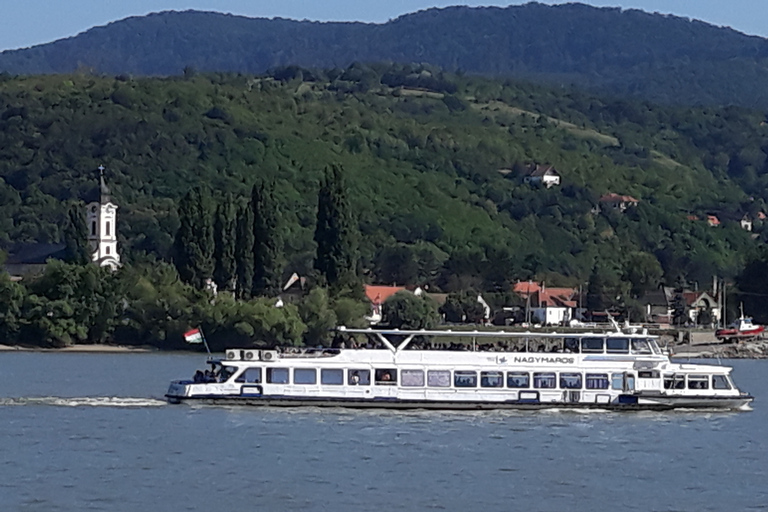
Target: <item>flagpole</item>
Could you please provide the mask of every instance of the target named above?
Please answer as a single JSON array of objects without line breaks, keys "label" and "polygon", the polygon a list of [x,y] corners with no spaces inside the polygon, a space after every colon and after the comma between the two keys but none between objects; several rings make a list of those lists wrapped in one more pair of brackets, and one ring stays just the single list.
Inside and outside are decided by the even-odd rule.
[{"label": "flagpole", "polygon": [[210,349],[203,331],[202,327],[200,327],[198,328],[202,336],[203,341],[207,352],[209,356],[212,356]]}]

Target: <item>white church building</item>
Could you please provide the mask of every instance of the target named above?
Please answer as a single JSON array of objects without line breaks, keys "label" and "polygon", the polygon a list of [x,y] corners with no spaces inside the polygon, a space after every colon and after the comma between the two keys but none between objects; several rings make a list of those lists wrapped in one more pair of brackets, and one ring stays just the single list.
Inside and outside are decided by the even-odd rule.
[{"label": "white church building", "polygon": [[88,233],[88,242],[92,252],[92,260],[100,266],[116,270],[120,265],[120,258],[117,248],[117,242],[116,223],[118,206],[112,202],[111,195],[104,178],[104,166],[99,166],[99,183],[98,198],[86,204],[86,218]]}]

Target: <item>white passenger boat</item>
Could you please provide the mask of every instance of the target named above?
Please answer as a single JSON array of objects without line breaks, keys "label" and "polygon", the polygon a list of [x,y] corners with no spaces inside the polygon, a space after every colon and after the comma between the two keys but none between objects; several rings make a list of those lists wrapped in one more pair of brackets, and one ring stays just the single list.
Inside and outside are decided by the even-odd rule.
[{"label": "white passenger boat", "polygon": [[[739,390],[731,379],[729,367],[672,362],[660,348],[655,338],[646,334],[604,333],[554,334],[464,331],[338,329],[345,334],[365,334],[378,338],[385,349],[316,349],[291,353],[277,350],[227,350],[224,359],[209,359],[211,369],[197,374],[193,380],[172,381],[166,396],[170,403],[195,402],[250,405],[422,409],[469,409],[593,408],[622,410],[691,408],[734,409],[747,408],[753,397]],[[422,350],[409,348],[415,336],[460,337],[484,340],[505,339],[506,351]]]}]

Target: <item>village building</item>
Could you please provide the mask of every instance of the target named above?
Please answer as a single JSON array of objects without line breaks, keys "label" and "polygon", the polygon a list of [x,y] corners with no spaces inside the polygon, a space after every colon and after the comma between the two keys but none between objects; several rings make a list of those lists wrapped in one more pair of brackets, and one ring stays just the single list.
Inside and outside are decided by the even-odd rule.
[{"label": "village building", "polygon": [[[646,293],[639,299],[645,310],[645,322],[671,326],[674,320],[675,307],[678,300],[678,294],[673,287],[659,287],[661,288]],[[687,312],[687,318],[689,322],[696,325],[701,324],[705,317],[709,317],[706,323],[716,324],[720,322],[722,312],[719,302],[713,295],[705,291],[697,291],[685,290],[681,293]]]},{"label": "village building", "polygon": [[[86,220],[87,240],[91,253],[92,261],[101,266],[116,270],[120,265],[120,257],[117,247],[117,206],[112,200],[110,191],[105,182],[103,172],[105,167],[99,166],[99,186],[90,197],[86,198],[86,205],[83,213]],[[67,256],[66,243],[19,243],[10,245],[7,249],[8,257],[5,263],[4,267],[13,280],[20,280],[26,277],[39,275],[44,271],[47,260],[64,260]]]},{"label": "village building", "polygon": [[120,256],[117,250],[117,206],[112,200],[111,193],[104,179],[104,167],[99,165],[99,186],[96,196],[86,204],[86,223],[88,231],[88,242],[92,252],[92,260],[100,266],[116,270],[120,265]]},{"label": "village building", "polygon": [[566,325],[577,316],[578,303],[576,299],[578,294],[576,289],[570,288],[547,288],[544,283],[527,282],[517,282],[513,287],[513,291],[526,301],[526,320],[547,325]]},{"label": "village building", "polygon": [[640,201],[628,195],[621,195],[614,193],[609,193],[600,197],[599,200],[600,205],[604,207],[622,212],[626,211],[628,208],[637,206]]},{"label": "village building", "polygon": [[543,166],[538,164],[529,169],[528,173],[524,178],[524,182],[535,185],[540,184],[547,188],[550,188],[554,186],[559,186],[561,183],[561,175],[555,170],[553,166]]}]

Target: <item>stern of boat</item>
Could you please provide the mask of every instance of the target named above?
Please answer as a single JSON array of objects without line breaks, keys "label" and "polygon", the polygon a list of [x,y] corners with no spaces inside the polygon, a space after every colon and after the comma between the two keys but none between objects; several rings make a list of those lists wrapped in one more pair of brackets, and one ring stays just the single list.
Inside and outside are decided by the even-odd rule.
[{"label": "stern of boat", "polygon": [[169,403],[178,404],[185,398],[189,396],[189,391],[190,381],[173,381],[170,385],[168,390],[165,396]]}]

